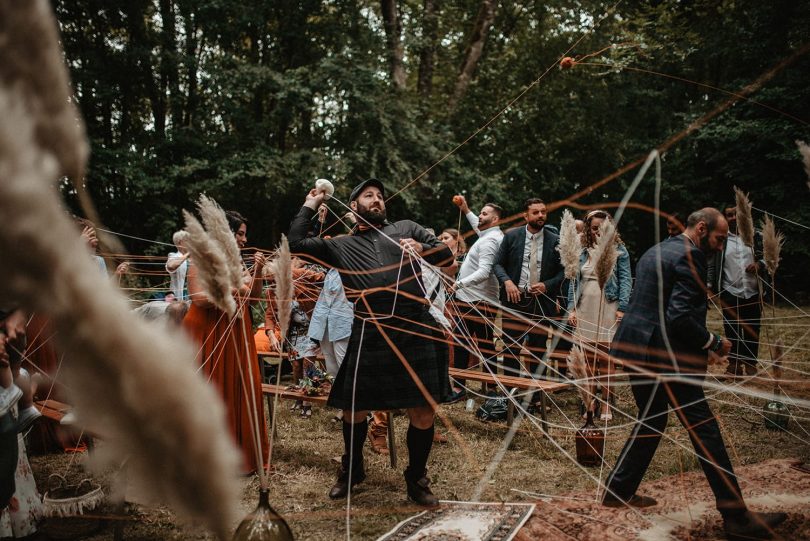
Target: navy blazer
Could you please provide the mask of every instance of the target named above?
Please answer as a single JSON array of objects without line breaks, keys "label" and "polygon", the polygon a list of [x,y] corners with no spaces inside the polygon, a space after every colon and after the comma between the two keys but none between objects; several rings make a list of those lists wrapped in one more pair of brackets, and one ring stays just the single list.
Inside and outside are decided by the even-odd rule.
[{"label": "navy blazer", "polygon": [[[672,370],[673,364],[667,346],[667,339],[679,368],[704,369],[707,361],[707,350],[703,348],[709,340],[710,334],[706,327],[707,301],[706,280],[707,264],[705,254],[682,234],[665,240],[649,249],[640,259],[636,268],[636,282],[632,292],[628,308],[615,334],[611,347],[611,355],[623,360],[641,361],[641,368],[654,369],[663,365]],[[658,277],[658,263],[660,259],[661,282]]]},{"label": "navy blazer", "polygon": [[[559,236],[548,227],[543,227],[543,245],[539,281],[546,285],[546,293],[540,297],[541,305],[545,314],[550,315],[557,313],[556,298],[559,294],[560,287],[564,277],[564,271],[557,248],[559,244]],[[503,304],[508,302],[504,285],[507,280],[512,280],[516,286],[519,285],[525,246],[527,228],[523,226],[506,232],[500,246],[493,270],[500,283],[500,297]]]}]

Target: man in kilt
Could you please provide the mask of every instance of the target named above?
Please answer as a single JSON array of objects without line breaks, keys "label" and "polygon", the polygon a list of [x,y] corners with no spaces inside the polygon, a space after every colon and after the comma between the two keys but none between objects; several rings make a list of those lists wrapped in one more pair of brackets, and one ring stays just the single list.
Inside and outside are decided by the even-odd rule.
[{"label": "man in kilt", "polygon": [[307,237],[311,219],[323,201],[325,195],[313,188],[290,226],[289,241],[292,252],[308,255],[318,262],[338,269],[349,299],[354,301],[355,315],[348,349],[333,385],[327,405],[343,410],[343,436],[345,450],[337,480],[328,495],[334,499],[346,497],[351,487],[365,479],[362,451],[368,429],[367,416],[369,410],[406,409],[410,420],[407,437],[410,464],[404,473],[409,498],[419,505],[436,506],[439,500],[431,492],[426,474],[426,466],[433,440],[435,407],[449,395],[448,362],[438,346],[442,337],[429,313],[421,278],[421,267],[415,256],[435,265],[449,264],[453,257],[450,249],[419,225],[408,220],[391,223],[386,220],[385,186],[378,179],[369,179],[356,186],[350,197],[350,205],[357,219],[357,225],[350,235],[329,239]]}]

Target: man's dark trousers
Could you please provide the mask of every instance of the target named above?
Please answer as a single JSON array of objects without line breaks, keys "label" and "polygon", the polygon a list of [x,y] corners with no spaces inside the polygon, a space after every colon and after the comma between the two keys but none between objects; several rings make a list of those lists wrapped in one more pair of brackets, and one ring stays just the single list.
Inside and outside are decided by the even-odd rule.
[{"label": "man's dark trousers", "polygon": [[636,404],[639,409],[639,420],[621,453],[617,464],[607,481],[607,488],[622,500],[628,500],[635,494],[652,459],[665,429],[669,412],[667,408],[672,408],[681,424],[686,428],[705,475],[715,495],[718,509],[724,514],[738,512],[746,508],[716,420],[707,403],[702,385],[703,375],[686,376],[687,381],[671,381],[664,378],[656,380],[654,375],[642,375],[631,372],[629,379]]},{"label": "man's dark trousers", "polygon": [[751,375],[756,372],[759,344],[759,335],[761,315],[761,304],[759,296],[755,295],[749,299],[745,299],[723,292],[720,297],[724,323],[724,331],[727,339],[733,344],[728,357],[729,361],[727,372],[738,375],[742,374],[744,369]]}]

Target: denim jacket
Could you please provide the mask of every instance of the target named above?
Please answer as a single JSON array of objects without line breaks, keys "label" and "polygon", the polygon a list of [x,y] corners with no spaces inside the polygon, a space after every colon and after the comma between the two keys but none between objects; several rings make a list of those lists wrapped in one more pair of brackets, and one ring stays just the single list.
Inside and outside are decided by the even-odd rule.
[{"label": "denim jacket", "polygon": [[[624,312],[628,307],[632,286],[632,279],[629,254],[623,244],[617,244],[618,257],[611,276],[605,285],[604,290],[605,300],[609,302],[618,301],[618,310]],[[568,298],[568,312],[572,311],[578,303],[581,292],[580,283],[580,273],[578,271],[576,278],[569,283]],[[580,271],[588,260],[588,250],[584,247],[580,256],[579,267]]]}]

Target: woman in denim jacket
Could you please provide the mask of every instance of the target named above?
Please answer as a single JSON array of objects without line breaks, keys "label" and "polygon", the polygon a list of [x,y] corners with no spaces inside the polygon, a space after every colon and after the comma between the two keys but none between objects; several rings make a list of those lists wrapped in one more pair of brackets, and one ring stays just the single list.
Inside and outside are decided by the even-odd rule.
[{"label": "woman in denim jacket", "polygon": [[616,329],[628,304],[632,286],[632,280],[629,254],[617,232],[616,245],[618,257],[612,272],[602,291],[599,287],[591,255],[599,233],[599,226],[605,219],[612,220],[610,214],[601,210],[596,210],[589,213],[584,219],[584,230],[581,236],[583,247],[579,263],[579,270],[575,279],[569,284],[568,301],[569,322],[575,329],[574,335],[577,343],[583,343],[605,353],[599,356],[598,363],[591,351],[585,350],[588,360],[587,365],[591,371],[594,366],[602,384],[603,405],[601,419],[607,421],[612,419],[609,404],[610,393],[609,388],[610,376],[613,372],[612,362],[606,355]]}]

